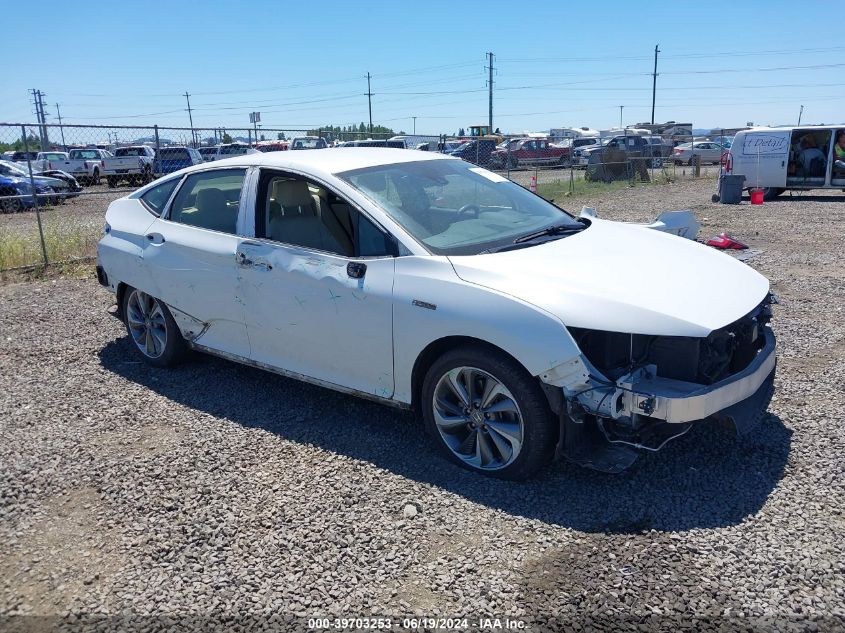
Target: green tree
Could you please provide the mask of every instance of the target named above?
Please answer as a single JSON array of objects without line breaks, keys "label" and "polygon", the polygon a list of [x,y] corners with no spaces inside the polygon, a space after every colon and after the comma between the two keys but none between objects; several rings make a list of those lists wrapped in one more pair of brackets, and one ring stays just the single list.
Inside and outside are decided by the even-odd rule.
[{"label": "green tree", "polygon": [[460,128],[458,132],[458,136],[465,136],[465,132],[464,128]]},{"label": "green tree", "polygon": [[280,132],[278,133],[277,134],[277,140],[286,140],[284,132]]},{"label": "green tree", "polygon": [[229,133],[224,132],[222,138],[222,142],[225,143],[232,143],[233,141],[232,137],[228,134]]}]

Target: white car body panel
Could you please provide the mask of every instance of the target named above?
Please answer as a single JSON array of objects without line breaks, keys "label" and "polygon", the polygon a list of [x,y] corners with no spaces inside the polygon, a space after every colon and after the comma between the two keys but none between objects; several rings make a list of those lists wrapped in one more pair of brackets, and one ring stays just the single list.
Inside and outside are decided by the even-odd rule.
[{"label": "white car body panel", "polygon": [[[693,231],[688,215],[666,216],[653,225],[630,225],[593,218],[582,232],[516,250],[468,256],[433,256],[369,197],[335,174],[354,169],[413,161],[459,160],[434,153],[375,148],[249,154],[189,168],[171,177],[180,178],[186,173],[235,167],[246,169],[235,236],[155,218],[138,199],[158,181],[110,205],[106,218],[111,228],[98,245],[98,262],[114,292],[120,282],[140,289],[171,305],[178,326],[189,343],[201,349],[339,389],[406,406],[414,401],[413,371],[421,354],[431,345],[449,337],[470,338],[497,347],[515,358],[530,374],[574,397],[573,388],[586,385],[591,371],[567,326],[614,332],[663,336],[704,337],[750,313],[767,297],[769,282],[747,265],[697,243],[663,231]],[[399,257],[350,258],[255,238],[255,201],[262,168],[303,175],[328,187],[391,234],[401,244]],[[722,402],[744,398],[774,363],[773,349],[747,384],[718,394]],[[359,280],[346,272],[349,262],[365,263],[367,273]],[[711,393],[687,410],[708,410],[714,401]],[[590,398],[606,402],[595,386],[582,399],[586,405]],[[669,396],[658,403],[666,412],[676,405]]]},{"label": "white car body panel", "polygon": [[[253,264],[239,267],[237,300],[242,304],[254,361],[374,396],[389,398],[393,395],[393,352],[392,348],[394,257],[353,259],[263,240],[241,242],[238,252]],[[362,279],[351,278],[346,272],[349,261],[361,261],[368,267]]]},{"label": "white car body panel", "polygon": [[572,236],[524,249],[486,255],[450,258],[460,278],[519,298],[558,316],[565,325],[627,333],[701,337],[742,317],[762,301],[768,292],[769,281],[747,265],[698,243],[644,227],[594,218],[589,228]]}]

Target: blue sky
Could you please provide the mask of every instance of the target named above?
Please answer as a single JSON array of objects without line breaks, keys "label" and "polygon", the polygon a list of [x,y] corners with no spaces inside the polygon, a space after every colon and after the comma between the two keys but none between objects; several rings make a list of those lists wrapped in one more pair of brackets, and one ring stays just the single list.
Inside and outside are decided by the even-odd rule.
[{"label": "blue sky", "polygon": [[373,122],[411,132],[415,115],[417,133],[451,132],[487,120],[486,51],[495,52],[494,125],[509,133],[573,125],[606,128],[620,123],[631,124],[651,118],[651,75],[655,43],[661,47],[655,120],[691,121],[696,127],[794,123],[803,104],[803,123],[845,121],[845,42],[834,22],[835,4],[808,1],[635,3],[631,2],[441,2],[369,2],[171,1],[84,3],[44,0],[36,4],[6,3],[3,12],[6,25],[29,24],[29,29],[5,28],[3,45],[15,66],[7,68],[0,100],[0,122],[35,121],[28,88],[45,91],[51,123],[59,102],[65,123],[188,126],[184,92],[190,91],[195,127],[250,127],[249,111],[261,111],[263,126],[288,128],[367,121],[366,72],[372,73]]}]

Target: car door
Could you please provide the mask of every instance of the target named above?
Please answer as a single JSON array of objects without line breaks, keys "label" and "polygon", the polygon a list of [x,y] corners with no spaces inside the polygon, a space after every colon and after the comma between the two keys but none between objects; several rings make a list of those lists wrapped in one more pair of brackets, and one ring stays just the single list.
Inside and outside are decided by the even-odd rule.
[{"label": "car door", "polygon": [[243,302],[254,361],[298,375],[367,394],[388,398],[393,395],[393,295],[394,261],[390,237],[352,205],[321,184],[293,174],[264,169],[257,189],[255,209],[255,239],[240,243],[237,254],[240,283],[239,296]]},{"label": "car door", "polygon": [[249,357],[250,349],[241,301],[236,292],[239,272],[235,259],[238,247],[246,238],[239,234],[241,201],[246,168],[229,168],[204,170],[187,175],[176,191],[165,213],[154,221],[147,231],[142,260],[154,287],[150,292],[186,316],[174,315],[179,323],[190,323],[195,342],[210,349],[245,358]]}]

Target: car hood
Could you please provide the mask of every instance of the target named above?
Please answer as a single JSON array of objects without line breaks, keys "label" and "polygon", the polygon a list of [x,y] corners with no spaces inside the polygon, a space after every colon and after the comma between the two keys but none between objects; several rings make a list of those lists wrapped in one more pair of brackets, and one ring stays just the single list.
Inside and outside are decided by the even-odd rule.
[{"label": "car hood", "polygon": [[636,225],[593,219],[590,226],[579,233],[523,249],[472,256],[454,256],[449,258],[457,274],[462,280],[504,293],[536,306],[558,317],[565,325],[609,331],[654,335],[702,337],[743,317],[765,298],[769,289],[768,280],[744,263],[696,242]]}]

